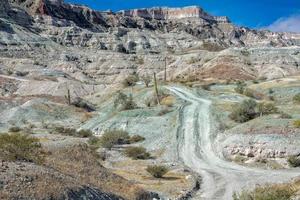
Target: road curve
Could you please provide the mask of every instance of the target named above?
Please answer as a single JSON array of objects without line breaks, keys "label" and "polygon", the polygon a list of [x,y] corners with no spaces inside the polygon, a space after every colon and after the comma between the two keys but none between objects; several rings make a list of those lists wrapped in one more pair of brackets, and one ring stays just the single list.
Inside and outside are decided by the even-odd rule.
[{"label": "road curve", "polygon": [[180,124],[178,127],[179,138],[178,136],[178,152],[180,160],[188,167],[202,176],[203,182],[201,186],[201,190],[194,196],[194,199],[215,200],[231,200],[233,192],[248,188],[257,184],[271,183],[287,181],[300,175],[300,171],[295,169],[291,170],[266,170],[253,168],[249,168],[230,162],[220,159],[214,151],[213,149],[212,126],[212,120],[210,112],[211,101],[198,97],[188,90],[179,87],[167,86],[166,88],[180,98],[188,102],[188,104],[184,106],[180,114]]}]

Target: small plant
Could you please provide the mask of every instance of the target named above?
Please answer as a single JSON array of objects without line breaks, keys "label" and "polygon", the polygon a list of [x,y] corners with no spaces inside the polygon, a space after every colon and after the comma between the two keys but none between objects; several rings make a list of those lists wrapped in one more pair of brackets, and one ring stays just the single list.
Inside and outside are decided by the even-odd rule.
[{"label": "small plant", "polygon": [[131,144],[134,143],[140,142],[145,140],[145,138],[139,135],[132,135],[134,136],[130,137],[130,142]]},{"label": "small plant", "polygon": [[255,98],[254,91],[248,88],[245,88],[243,94],[248,97],[253,98]]},{"label": "small plant", "polygon": [[235,91],[236,92],[240,94],[244,94],[245,86],[246,88],[246,83],[245,83],[242,81],[238,81],[236,85],[236,88],[234,89]]},{"label": "small plant", "polygon": [[84,129],[82,129],[76,132],[76,136],[83,138],[88,138],[92,136],[93,136],[93,135],[92,131]]},{"label": "small plant", "polygon": [[100,137],[99,141],[100,145],[104,148],[111,149],[113,146],[118,145],[126,144],[130,144],[130,137],[128,133],[124,131],[120,130],[109,130],[111,131],[107,131]]},{"label": "small plant", "polygon": [[240,105],[236,106],[233,107],[233,111],[230,115],[229,117],[233,120],[240,123],[246,122],[250,120],[255,118],[257,116],[256,109],[257,104],[255,100],[250,99],[248,100],[244,100]]},{"label": "small plant", "polygon": [[128,96],[121,92],[118,92],[118,93],[114,101],[114,106],[115,108],[119,108],[119,110],[131,110],[137,108],[137,106],[133,99],[132,95],[130,95]]},{"label": "small plant", "polygon": [[278,108],[274,105],[274,103],[273,103],[264,102],[260,103],[257,105],[258,111],[261,117],[263,115],[273,114],[278,112]]},{"label": "small plant", "polygon": [[289,156],[287,160],[290,166],[293,167],[300,167],[300,157],[294,156]]},{"label": "small plant", "polygon": [[280,112],[280,118],[285,119],[292,119],[292,116],[284,112]]},{"label": "small plant", "polygon": [[147,75],[145,76],[143,76],[142,79],[146,87],[149,87],[149,85],[151,82],[151,77]]},{"label": "small plant", "polygon": [[123,80],[123,86],[126,87],[134,86],[135,85],[138,80],[139,82],[139,78],[137,74],[132,74],[134,75],[129,75],[128,77]]},{"label": "small plant", "polygon": [[296,128],[300,128],[300,120],[295,120],[293,123],[294,127]]},{"label": "small plant", "polygon": [[150,153],[147,152],[145,148],[141,147],[127,147],[125,151],[125,155],[133,159],[149,159],[150,157]]},{"label": "small plant", "polygon": [[42,163],[44,159],[44,154],[42,150],[41,144],[40,144],[38,139],[30,136],[26,134],[17,133],[14,133],[10,134],[1,134],[0,137],[0,158],[7,161],[17,161],[34,162],[38,164]]},{"label": "small plant", "polygon": [[235,200],[289,200],[296,192],[295,188],[293,188],[291,184],[284,185],[282,184],[277,184],[279,185],[274,185],[258,186],[252,191],[243,190],[240,194],[234,193],[233,198]]},{"label": "small plant", "polygon": [[146,170],[149,173],[154,177],[157,178],[161,178],[170,170],[166,167],[161,165],[151,165],[153,166],[148,166]]},{"label": "small plant", "polygon": [[9,132],[13,132],[14,133],[22,131],[21,130],[21,128],[16,126],[11,127],[9,128]]},{"label": "small plant", "polygon": [[293,98],[293,102],[296,104],[300,104],[300,93],[298,94],[296,94]]}]

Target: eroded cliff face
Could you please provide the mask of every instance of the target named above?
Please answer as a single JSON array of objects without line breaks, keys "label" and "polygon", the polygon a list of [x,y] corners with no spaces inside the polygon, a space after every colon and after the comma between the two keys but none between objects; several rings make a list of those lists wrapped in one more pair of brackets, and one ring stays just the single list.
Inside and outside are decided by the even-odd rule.
[{"label": "eroded cliff face", "polygon": [[204,10],[197,6],[189,6],[191,7],[175,8],[166,8],[168,7],[160,8],[141,9],[127,10],[123,10],[117,13],[123,14],[121,15],[125,16],[134,17],[139,17],[147,19],[164,20],[174,20],[178,19],[195,18],[201,18],[207,20],[214,21],[222,23],[228,23],[230,22],[228,18],[226,17],[218,17],[212,16],[205,12]]}]

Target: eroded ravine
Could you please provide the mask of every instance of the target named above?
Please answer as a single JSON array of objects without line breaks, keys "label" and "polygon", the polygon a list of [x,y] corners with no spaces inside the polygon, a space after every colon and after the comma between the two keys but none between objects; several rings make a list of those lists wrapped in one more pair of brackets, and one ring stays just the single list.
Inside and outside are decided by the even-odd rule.
[{"label": "eroded ravine", "polygon": [[217,200],[230,200],[234,191],[239,191],[242,189],[258,184],[287,181],[300,175],[300,170],[266,170],[246,167],[220,159],[214,151],[213,146],[212,129],[211,131],[212,121],[210,111],[211,101],[198,97],[191,92],[185,89],[177,87],[166,87],[172,92],[180,98],[188,102],[190,104],[185,105],[181,113],[179,129],[178,131],[180,135],[178,142],[178,152],[179,156],[183,163],[194,171],[201,174],[203,181],[200,192],[194,196],[194,199]]}]

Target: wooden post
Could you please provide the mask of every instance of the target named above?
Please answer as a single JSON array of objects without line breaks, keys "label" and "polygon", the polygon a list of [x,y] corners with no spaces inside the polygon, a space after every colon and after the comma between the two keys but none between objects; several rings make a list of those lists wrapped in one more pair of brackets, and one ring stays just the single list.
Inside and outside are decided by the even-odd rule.
[{"label": "wooden post", "polygon": [[156,77],[156,73],[154,71],[153,77],[154,75],[154,87],[156,95],[158,105],[160,105],[160,103],[158,91],[157,81]]},{"label": "wooden post", "polygon": [[68,103],[68,105],[71,105],[71,99],[70,90],[71,89],[67,88],[67,95],[65,95],[65,97]]},{"label": "wooden post", "polygon": [[165,61],[164,74],[164,82],[168,81],[167,80],[167,56],[165,57]]}]

